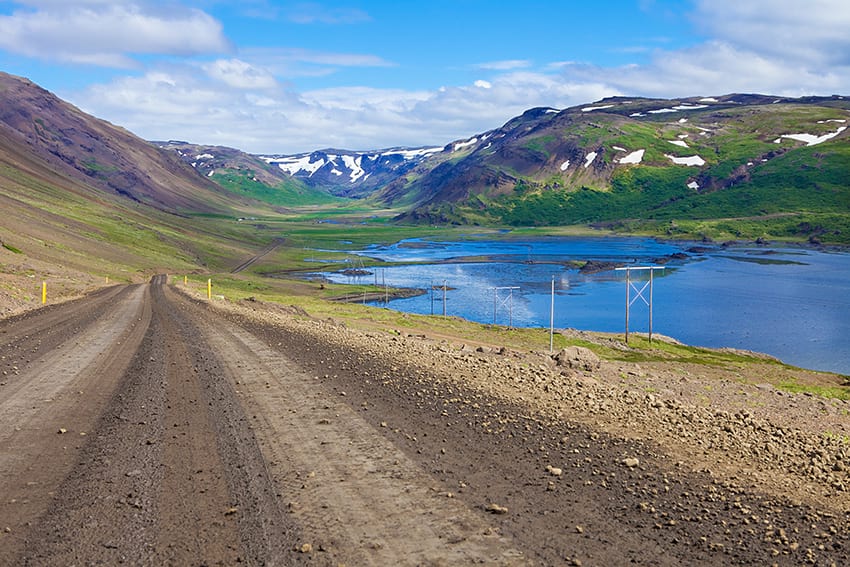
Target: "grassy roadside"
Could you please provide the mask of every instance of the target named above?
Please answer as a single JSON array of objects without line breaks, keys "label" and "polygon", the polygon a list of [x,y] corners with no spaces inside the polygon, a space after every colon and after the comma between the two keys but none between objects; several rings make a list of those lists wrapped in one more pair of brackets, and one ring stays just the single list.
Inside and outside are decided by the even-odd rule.
[{"label": "grassy roadside", "polygon": [[[211,275],[213,300],[265,302],[294,308],[305,316],[321,320],[333,320],[350,328],[362,331],[416,336],[445,341],[456,346],[502,348],[524,353],[532,352],[545,353],[549,351],[549,330],[542,328],[515,328],[471,322],[455,317],[417,315],[356,303],[343,303],[330,300],[340,295],[352,293],[352,286],[367,291],[376,291],[370,286],[320,284],[292,279],[263,278],[250,274]],[[621,334],[565,330],[553,335],[553,348],[555,352],[570,346],[584,347],[591,350],[604,361],[671,369],[689,367],[701,374],[727,376],[731,380],[754,385],[769,383],[779,390],[850,401],[850,377],[799,369],[758,353],[696,347],[665,340],[648,341],[648,337],[633,333],[627,346]],[[206,297],[208,276],[189,275],[172,277],[172,283],[198,297]]]}]

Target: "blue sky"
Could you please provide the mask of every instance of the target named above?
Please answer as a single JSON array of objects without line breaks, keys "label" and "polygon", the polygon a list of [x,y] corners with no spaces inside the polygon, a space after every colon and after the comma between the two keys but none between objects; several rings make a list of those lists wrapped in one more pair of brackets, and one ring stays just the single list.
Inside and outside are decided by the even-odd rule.
[{"label": "blue sky", "polygon": [[563,108],[618,94],[667,98],[749,92],[791,96],[850,94],[850,4],[843,0],[610,0],[604,3],[564,0],[457,0],[245,1],[197,0],[0,0],[0,70],[27,77],[86,111],[151,140],[180,139],[198,143],[226,145],[257,153],[294,153],[329,147],[363,150],[402,146],[440,145],[486,131],[535,106]]}]

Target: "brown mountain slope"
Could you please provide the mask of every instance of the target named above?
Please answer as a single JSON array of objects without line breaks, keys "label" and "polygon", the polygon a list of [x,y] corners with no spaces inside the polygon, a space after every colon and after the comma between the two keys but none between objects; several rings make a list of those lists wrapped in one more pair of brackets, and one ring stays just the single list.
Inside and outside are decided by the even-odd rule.
[{"label": "brown mountain slope", "polygon": [[42,281],[48,282],[48,302],[76,294],[90,286],[119,281],[145,281],[154,273],[203,270],[229,270],[267,245],[271,237],[236,223],[236,217],[268,213],[267,206],[228,194],[171,153],[158,148],[113,125],[89,116],[25,79],[0,73],[0,315],[40,302]]},{"label": "brown mountain slope", "polygon": [[6,155],[22,162],[43,162],[50,170],[107,192],[166,211],[220,212],[233,208],[231,198],[219,186],[204,178],[170,152],[166,152],[114,125],[88,115],[26,79],[0,72],[0,142]]}]

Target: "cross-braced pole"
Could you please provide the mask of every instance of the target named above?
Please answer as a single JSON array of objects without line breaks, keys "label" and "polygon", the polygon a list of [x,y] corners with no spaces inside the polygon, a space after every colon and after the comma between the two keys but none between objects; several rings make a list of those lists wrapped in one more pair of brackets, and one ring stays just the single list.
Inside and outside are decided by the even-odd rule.
[{"label": "cross-braced pole", "polygon": [[[649,342],[652,343],[653,325],[653,283],[654,279],[653,274],[655,270],[663,270],[664,266],[636,266],[632,267],[616,268],[617,271],[626,271],[626,301],[625,324],[625,340],[628,345],[629,337],[630,307],[633,303],[639,299],[643,301],[649,308]],[[631,270],[649,270],[649,279],[642,287],[638,288],[631,280]],[[643,294],[648,288],[648,299]],[[633,298],[631,294],[633,289],[635,293]]]},{"label": "cross-braced pole", "polygon": [[[521,288],[517,286],[507,286],[503,287],[494,287],[493,323],[495,326],[496,322],[497,312],[498,308],[507,304],[509,311],[509,328],[512,328],[513,297],[513,290],[517,290]],[[508,290],[508,295],[499,302],[499,290]]]}]

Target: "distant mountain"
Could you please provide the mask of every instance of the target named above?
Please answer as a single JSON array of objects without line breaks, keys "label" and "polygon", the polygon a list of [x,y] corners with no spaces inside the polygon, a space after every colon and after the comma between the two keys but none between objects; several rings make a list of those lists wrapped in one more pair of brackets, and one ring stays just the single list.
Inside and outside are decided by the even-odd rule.
[{"label": "distant mountain", "polygon": [[420,148],[395,148],[365,152],[327,149],[294,155],[283,155],[261,156],[262,160],[310,186],[322,188],[338,196],[360,198],[368,195],[390,183],[405,176],[430,156],[443,151],[443,147],[424,147]]},{"label": "distant mountain", "polygon": [[795,98],[733,94],[719,97],[698,97],[673,100],[617,97],[559,111],[551,108],[533,108],[499,128],[447,145],[444,152],[434,153],[415,175],[395,179],[373,196],[388,205],[404,204],[410,208],[401,219],[441,223],[503,223],[519,225],[549,225],[653,219],[708,219],[802,213],[849,216],[850,200],[850,100],[840,96]]},{"label": "distant mountain", "polygon": [[262,201],[275,206],[290,206],[327,203],[333,201],[331,188],[303,182],[300,178],[281,168],[269,163],[269,159],[246,153],[234,148],[193,144],[181,141],[151,142],[162,149],[176,154],[185,163],[189,165],[204,177],[220,185],[233,194]]},{"label": "distant mountain", "polygon": [[221,223],[234,223],[245,212],[272,212],[262,202],[237,196],[205,177],[171,151],[158,148],[123,129],[89,115],[24,78],[0,73],[0,249],[3,276],[34,277],[34,270],[51,273],[56,265],[88,274],[98,274],[129,279],[171,269],[187,270],[215,266],[227,268],[266,243],[268,238],[247,232],[244,240],[222,236]]}]

